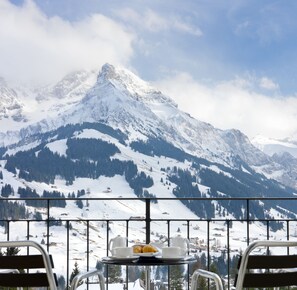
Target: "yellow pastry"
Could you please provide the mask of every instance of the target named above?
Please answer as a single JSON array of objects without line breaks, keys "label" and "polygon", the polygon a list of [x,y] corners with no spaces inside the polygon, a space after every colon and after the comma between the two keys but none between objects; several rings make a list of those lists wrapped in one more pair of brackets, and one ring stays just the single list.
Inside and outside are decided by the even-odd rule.
[{"label": "yellow pastry", "polygon": [[152,252],[157,252],[156,248],[151,245],[145,245],[142,250],[144,254],[145,253]]}]

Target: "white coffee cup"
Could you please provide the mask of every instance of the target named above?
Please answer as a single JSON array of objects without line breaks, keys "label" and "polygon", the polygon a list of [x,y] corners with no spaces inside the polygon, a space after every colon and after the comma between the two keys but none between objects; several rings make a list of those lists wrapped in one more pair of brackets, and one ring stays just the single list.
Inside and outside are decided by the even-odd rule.
[{"label": "white coffee cup", "polygon": [[176,258],[181,256],[182,255],[182,251],[181,248],[177,247],[163,247],[162,250],[162,257],[165,258]]},{"label": "white coffee cup", "polygon": [[117,247],[113,249],[114,256],[120,258],[132,257],[133,255],[133,248],[131,247]]}]

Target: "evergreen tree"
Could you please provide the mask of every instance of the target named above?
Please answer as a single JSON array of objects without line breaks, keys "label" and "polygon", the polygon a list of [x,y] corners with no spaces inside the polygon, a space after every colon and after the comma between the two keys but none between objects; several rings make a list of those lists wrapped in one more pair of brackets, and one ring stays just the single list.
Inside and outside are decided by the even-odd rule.
[{"label": "evergreen tree", "polygon": [[[75,276],[79,274],[80,273],[79,269],[78,264],[79,263],[75,262],[73,270],[70,276],[70,285]],[[79,285],[80,285],[83,283],[81,282]]]},{"label": "evergreen tree", "polygon": [[171,289],[182,290],[183,288],[183,283],[184,279],[183,272],[183,266],[181,265],[173,265],[175,266],[170,266],[170,287]]},{"label": "evergreen tree", "polygon": [[83,207],[83,203],[81,199],[77,199],[79,200],[75,200],[77,201],[75,202],[78,207],[78,208],[82,209]]},{"label": "evergreen tree", "polygon": [[140,271],[139,267],[129,267],[128,270],[128,280],[133,282],[137,280],[140,276]]},{"label": "evergreen tree", "polygon": [[8,256],[16,256],[19,252],[21,250],[16,247],[9,247],[8,249],[7,247],[6,254]]},{"label": "evergreen tree", "polygon": [[1,196],[4,197],[10,197],[8,196],[14,193],[14,191],[11,185],[10,184],[6,184],[2,187],[1,192]]},{"label": "evergreen tree", "polygon": [[122,273],[121,266],[119,265],[110,265],[108,269],[109,269],[108,275],[110,284],[111,283],[121,283],[122,281]]},{"label": "evergreen tree", "polygon": [[58,289],[61,290],[65,290],[66,284],[66,282],[64,276],[60,275],[62,276],[59,276],[58,281]]}]

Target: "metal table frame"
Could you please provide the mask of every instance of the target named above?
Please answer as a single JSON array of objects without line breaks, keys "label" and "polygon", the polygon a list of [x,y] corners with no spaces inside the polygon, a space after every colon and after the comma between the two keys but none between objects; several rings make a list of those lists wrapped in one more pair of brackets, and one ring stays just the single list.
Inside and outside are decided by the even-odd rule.
[{"label": "metal table frame", "polygon": [[104,264],[109,265],[135,266],[145,266],[145,289],[148,290],[150,289],[150,266],[164,266],[177,265],[188,264],[197,260],[192,256],[188,256],[180,258],[171,258],[153,257],[155,256],[149,257],[144,257],[142,256],[133,258],[126,258],[128,259],[122,258],[118,259],[116,258],[106,257],[102,258],[101,262]]}]

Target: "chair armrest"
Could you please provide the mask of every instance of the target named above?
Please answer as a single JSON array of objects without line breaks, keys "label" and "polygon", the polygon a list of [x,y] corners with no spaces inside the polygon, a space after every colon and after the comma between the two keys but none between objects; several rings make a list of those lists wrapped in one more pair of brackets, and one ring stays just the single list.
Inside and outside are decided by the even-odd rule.
[{"label": "chair armrest", "polygon": [[79,286],[79,282],[90,277],[97,276],[98,276],[100,287],[101,290],[104,290],[105,286],[104,282],[105,280],[101,270],[92,270],[94,271],[89,271],[84,273],[78,274],[74,277],[71,283],[70,290],[75,290]]},{"label": "chair armrest", "polygon": [[221,278],[216,274],[216,273],[200,269],[196,269],[192,276],[191,286],[191,290],[196,290],[197,288],[198,280],[199,276],[210,279],[214,281],[216,285],[216,289],[219,290],[224,290]]}]

